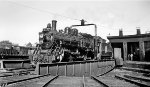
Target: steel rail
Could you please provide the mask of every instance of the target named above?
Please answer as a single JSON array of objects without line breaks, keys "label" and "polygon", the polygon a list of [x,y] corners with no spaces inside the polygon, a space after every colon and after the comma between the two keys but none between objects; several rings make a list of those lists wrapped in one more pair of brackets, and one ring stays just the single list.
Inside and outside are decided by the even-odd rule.
[{"label": "steel rail", "polygon": [[101,84],[105,87],[110,87],[110,86],[96,78],[97,77],[91,76],[91,79],[93,79],[97,82]]},{"label": "steel rail", "polygon": [[51,74],[47,74],[45,75],[39,76],[28,78],[18,80],[14,81],[6,82],[7,85],[19,82],[21,82],[34,79],[42,77],[49,76]]},{"label": "steel rail", "polygon": [[117,69],[129,71],[142,73],[144,75],[142,76],[146,76],[149,77],[150,75],[150,70],[141,69],[135,68],[122,67],[118,68]]},{"label": "steel rail", "polygon": [[12,75],[4,75],[0,76],[1,77],[5,77],[14,76]]},{"label": "steel rail", "polygon": [[[117,67],[115,65],[113,68],[109,70],[102,74],[97,75],[97,77],[102,76],[112,71]],[[112,68],[112,65],[108,65],[111,66]],[[107,65],[106,67],[108,67]]]},{"label": "steel rail", "polygon": [[43,85],[42,87],[48,87],[48,86],[51,82],[59,77],[59,75],[56,76],[48,81],[48,82]]},{"label": "steel rail", "polygon": [[130,71],[143,73],[150,73],[150,70],[144,69],[134,68],[122,67],[117,69],[121,69]]},{"label": "steel rail", "polygon": [[144,81],[150,82],[150,78],[146,78],[137,76],[125,75],[124,76],[124,77],[131,78]]},{"label": "steel rail", "polygon": [[124,80],[128,82],[133,83],[140,86],[141,87],[150,87],[150,85],[145,84],[135,80],[130,79],[126,77],[119,75],[115,75],[116,78]]}]

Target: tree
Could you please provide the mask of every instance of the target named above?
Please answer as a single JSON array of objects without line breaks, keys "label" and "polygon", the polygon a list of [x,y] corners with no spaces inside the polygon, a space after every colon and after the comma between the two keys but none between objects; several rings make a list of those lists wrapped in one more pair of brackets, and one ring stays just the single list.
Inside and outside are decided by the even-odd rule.
[{"label": "tree", "polygon": [[26,43],[26,47],[32,47],[32,43],[31,45],[30,41],[27,45]]},{"label": "tree", "polygon": [[8,40],[4,40],[0,42],[0,48],[8,48],[8,49],[12,47],[13,43]]},{"label": "tree", "polygon": [[0,48],[9,49],[13,46],[20,46],[17,44],[13,43],[8,40],[2,40],[4,41],[0,41]]}]

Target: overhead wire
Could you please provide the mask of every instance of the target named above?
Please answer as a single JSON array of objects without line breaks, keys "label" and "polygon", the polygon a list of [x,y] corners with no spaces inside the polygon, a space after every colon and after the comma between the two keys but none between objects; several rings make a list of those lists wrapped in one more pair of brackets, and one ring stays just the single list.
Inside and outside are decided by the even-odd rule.
[{"label": "overhead wire", "polygon": [[[24,7],[28,8],[42,12],[55,16],[57,16],[65,18],[72,20],[79,21],[81,21],[81,19],[72,18],[67,16],[56,13],[45,10],[37,8],[30,6],[18,3],[13,1],[8,0],[4,0],[6,1],[12,4],[13,4]],[[86,20],[87,23],[94,23],[92,22]],[[99,26],[103,27],[105,27],[99,24],[95,24]]]},{"label": "overhead wire", "polygon": [[[65,18],[72,20],[79,21],[81,21],[81,19],[72,18],[67,16],[56,13],[45,10],[37,8],[23,4],[18,3],[13,1],[8,0],[4,0],[6,1],[12,4],[13,4],[24,7],[28,8],[39,11],[39,12],[43,12],[54,16],[57,16]],[[85,22],[90,23],[96,24],[97,26],[101,27],[105,27],[105,26],[95,23],[92,22],[88,20],[89,21],[85,20]],[[117,30],[115,29],[110,29],[113,30]],[[129,30],[128,32],[130,32]]]},{"label": "overhead wire", "polygon": [[[69,19],[77,21],[81,21],[81,19],[72,18],[67,16],[56,13],[44,10],[43,9],[35,8],[31,6],[26,5],[14,2],[15,1],[5,0],[8,2],[12,4],[18,5],[19,7],[19,5],[23,7],[29,8],[35,10],[42,12],[47,13],[54,16],[57,16]],[[105,27],[99,24],[95,24],[102,27]],[[93,23],[91,22],[86,20],[87,23]]]},{"label": "overhead wire", "polygon": [[81,20],[73,18],[67,16],[56,13],[55,13],[41,9],[32,7],[27,5],[22,4],[14,2],[15,1],[5,0],[8,2],[12,4],[18,5],[19,7],[19,5],[23,7],[29,8],[35,10],[42,12],[47,13],[51,15],[57,16],[69,19],[79,21]]}]

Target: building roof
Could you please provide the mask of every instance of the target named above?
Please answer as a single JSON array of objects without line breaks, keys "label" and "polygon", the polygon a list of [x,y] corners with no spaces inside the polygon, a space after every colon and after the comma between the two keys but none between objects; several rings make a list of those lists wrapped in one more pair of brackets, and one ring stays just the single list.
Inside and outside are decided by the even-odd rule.
[{"label": "building roof", "polygon": [[121,39],[134,38],[139,38],[150,37],[150,33],[146,34],[142,34],[136,35],[129,35],[117,36],[107,36],[108,39]]}]

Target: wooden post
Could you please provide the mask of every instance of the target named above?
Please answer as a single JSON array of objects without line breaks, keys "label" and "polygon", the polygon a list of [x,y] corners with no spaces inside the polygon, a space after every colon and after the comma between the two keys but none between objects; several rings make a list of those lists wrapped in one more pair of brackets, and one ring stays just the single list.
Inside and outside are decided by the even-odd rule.
[{"label": "wooden post", "polygon": [[36,75],[40,75],[40,64],[38,62],[36,65],[35,72],[38,74]]},{"label": "wooden post", "polygon": [[145,54],[144,41],[140,41],[139,43],[140,55],[140,61],[144,61]]},{"label": "wooden post", "polygon": [[49,74],[49,66],[47,64],[47,74]]},{"label": "wooden post", "polygon": [[84,72],[86,76],[86,69],[87,71],[86,67],[86,63],[85,61],[84,68]]},{"label": "wooden post", "polygon": [[56,75],[58,75],[59,69],[59,67],[57,63],[57,68]]},{"label": "wooden post", "polygon": [[91,61],[90,64],[90,68],[89,66],[90,72],[90,77],[91,75]]},{"label": "wooden post", "polygon": [[67,63],[65,66],[65,76],[67,76]]},{"label": "wooden post", "polygon": [[[81,74],[81,62],[80,64],[80,74]],[[83,75],[81,75],[81,76],[82,76]],[[80,75],[79,75],[79,76],[80,76]]]},{"label": "wooden post", "polygon": [[25,63],[21,62],[21,68],[24,68],[24,64]]},{"label": "wooden post", "polygon": [[124,61],[128,60],[127,59],[127,42],[123,42],[123,50],[124,54],[123,52],[124,56],[122,57],[124,57]]},{"label": "wooden post", "polygon": [[75,76],[75,65],[73,63],[73,76]]}]

